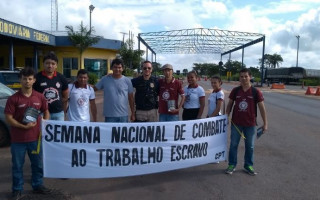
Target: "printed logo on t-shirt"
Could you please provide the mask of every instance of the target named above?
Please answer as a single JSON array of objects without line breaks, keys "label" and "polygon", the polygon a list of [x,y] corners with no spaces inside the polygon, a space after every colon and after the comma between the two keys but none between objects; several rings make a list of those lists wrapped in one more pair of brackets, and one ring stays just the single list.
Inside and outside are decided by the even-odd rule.
[{"label": "printed logo on t-shirt", "polygon": [[247,110],[248,106],[248,104],[245,99],[243,100],[239,103],[239,107],[240,111],[244,111]]},{"label": "printed logo on t-shirt", "polygon": [[40,86],[47,86],[47,83],[46,82],[42,82],[41,84],[40,82]]},{"label": "printed logo on t-shirt", "polygon": [[58,81],[56,84],[57,89],[58,88],[62,87],[61,86],[61,85]]},{"label": "printed logo on t-shirt", "polygon": [[162,98],[166,100],[168,100],[170,97],[170,93],[167,91],[166,91],[162,94]]},{"label": "printed logo on t-shirt", "polygon": [[150,85],[151,88],[154,88],[154,83],[151,82]]},{"label": "printed logo on t-shirt", "polygon": [[57,89],[52,87],[48,87],[50,88],[46,88],[43,92],[43,94],[49,104],[57,100],[59,100],[59,93]]},{"label": "printed logo on t-shirt", "polygon": [[17,106],[20,108],[22,108],[26,106],[26,104],[22,104]]},{"label": "printed logo on t-shirt", "polygon": [[78,98],[77,102],[80,107],[84,106],[87,101],[88,101],[86,97],[83,95],[81,95],[79,99]]}]

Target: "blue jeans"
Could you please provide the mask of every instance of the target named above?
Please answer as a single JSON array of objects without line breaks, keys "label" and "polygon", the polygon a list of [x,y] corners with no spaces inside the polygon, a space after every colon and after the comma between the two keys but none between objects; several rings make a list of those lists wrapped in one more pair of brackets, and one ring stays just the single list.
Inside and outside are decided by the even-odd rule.
[{"label": "blue jeans", "polygon": [[34,150],[38,150],[37,149],[38,140],[33,142],[19,143],[12,143],[11,145],[12,163],[12,191],[18,191],[16,190],[22,191],[24,182],[23,175],[23,167],[25,160],[25,154],[27,153],[31,163],[32,174],[31,183],[33,189],[37,188],[43,184],[43,170],[42,153],[41,149],[39,154],[34,154],[30,153]]},{"label": "blue jeans", "polygon": [[50,120],[64,121],[65,120],[64,111],[56,113],[50,113]]},{"label": "blue jeans", "polygon": [[175,115],[163,114],[159,114],[159,120],[160,122],[171,121],[179,121],[179,115]]},{"label": "blue jeans", "polygon": [[[250,127],[238,126],[237,124],[238,129],[243,132],[246,139],[244,139],[245,145],[244,165],[245,166],[249,166],[247,165],[253,166],[254,150],[255,129],[255,126]],[[237,157],[238,147],[241,137],[241,136],[238,132],[235,126],[232,123],[231,128],[231,137],[229,153],[229,165],[233,165],[236,166],[237,164]]]},{"label": "blue jeans", "polygon": [[121,117],[105,117],[105,122],[111,122],[124,123],[128,122],[128,116],[123,116]]}]

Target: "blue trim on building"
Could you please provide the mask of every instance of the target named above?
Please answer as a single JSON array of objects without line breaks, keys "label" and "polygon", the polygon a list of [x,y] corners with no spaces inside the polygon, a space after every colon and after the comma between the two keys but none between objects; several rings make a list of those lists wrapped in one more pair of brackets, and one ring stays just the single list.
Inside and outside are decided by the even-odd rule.
[{"label": "blue trim on building", "polygon": [[[3,35],[9,37],[16,38],[24,40],[31,41],[36,43],[50,45],[58,47],[61,46],[73,46],[71,42],[68,37],[69,36],[57,36],[34,29],[15,23],[0,18],[0,36]],[[114,40],[101,38],[100,41],[92,46],[90,47],[96,48],[112,50],[119,50],[121,47],[122,41],[118,40]]]},{"label": "blue trim on building", "polygon": [[[95,44],[90,47],[104,49],[116,50],[120,49],[122,42],[123,41],[107,39],[101,38],[98,43]],[[56,46],[72,46],[72,44],[68,37],[69,36],[56,36]]]}]

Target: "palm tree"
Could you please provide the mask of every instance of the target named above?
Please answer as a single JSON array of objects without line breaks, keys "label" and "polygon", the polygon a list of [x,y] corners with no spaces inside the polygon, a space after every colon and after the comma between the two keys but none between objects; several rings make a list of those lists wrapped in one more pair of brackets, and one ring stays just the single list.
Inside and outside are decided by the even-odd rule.
[{"label": "palm tree", "polygon": [[83,25],[82,21],[79,27],[79,31],[74,31],[73,26],[65,26],[66,30],[67,28],[69,38],[72,44],[77,48],[78,48],[80,56],[80,69],[82,66],[82,55],[85,50],[89,47],[97,43],[102,38],[99,36],[94,36],[90,34],[95,31],[91,27],[91,31],[87,29],[87,27]]},{"label": "palm tree", "polygon": [[[270,68],[270,67],[274,68],[279,67],[280,63],[283,62],[283,58],[279,54],[275,53],[273,55],[267,54],[264,55],[264,61],[266,66]],[[262,61],[260,58],[259,61],[260,66]]]},{"label": "palm tree", "polygon": [[282,61],[283,63],[283,58],[281,57],[282,56],[276,53],[272,54],[274,55],[270,55],[269,60],[269,61],[273,67],[274,68],[280,67],[279,66]]}]

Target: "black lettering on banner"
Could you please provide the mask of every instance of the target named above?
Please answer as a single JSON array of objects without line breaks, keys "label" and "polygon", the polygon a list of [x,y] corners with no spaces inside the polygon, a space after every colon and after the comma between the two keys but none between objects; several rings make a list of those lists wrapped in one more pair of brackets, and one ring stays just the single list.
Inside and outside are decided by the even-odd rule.
[{"label": "black lettering on banner", "polygon": [[47,124],[45,128],[47,135],[46,133],[45,139],[47,142],[66,143],[100,143],[100,128],[98,127],[86,126],[74,126],[60,125],[56,125],[52,126],[51,124]]},{"label": "black lettering on banner", "polygon": [[123,166],[127,166],[131,163],[131,159],[129,155],[130,154],[130,150],[128,149],[123,149],[122,160],[122,164]]},{"label": "black lettering on banner", "polygon": [[226,131],[226,125],[227,127],[226,119],[219,119],[221,120],[202,122],[193,124],[192,132],[192,136],[194,139],[199,138],[212,136],[218,134],[220,134]]},{"label": "black lettering on banner", "polygon": [[186,130],[184,129],[186,125],[187,124],[181,124],[181,126],[177,125],[175,125],[174,140],[175,141],[181,140],[185,140],[185,138],[183,136],[184,132],[186,132]]},{"label": "black lettering on banner", "polygon": [[96,149],[97,152],[99,152],[99,164],[100,168],[102,165],[102,161],[103,151],[104,153],[105,149]]},{"label": "black lettering on banner", "polygon": [[134,127],[133,126],[129,127],[112,127],[111,136],[111,143],[125,143],[144,142],[166,142],[167,140],[165,137],[165,126],[138,126]]},{"label": "black lettering on banner", "polygon": [[139,165],[139,157],[137,148],[133,148],[135,149],[132,149],[132,165],[136,165],[135,164]]},{"label": "black lettering on banner", "polygon": [[47,134],[44,136],[46,137],[44,137],[47,142],[51,142],[53,139],[53,133],[51,132],[52,128],[53,128],[51,124],[48,124],[45,128]]},{"label": "black lettering on banner", "polygon": [[207,155],[208,143],[206,142],[204,143],[198,143],[186,145],[178,146],[171,146],[171,162],[189,159],[192,159],[205,156]]},{"label": "black lettering on banner", "polygon": [[[158,163],[162,162],[163,158],[163,151],[162,147],[150,147],[146,148],[142,148],[122,149],[96,149],[96,150],[99,154],[99,166],[101,167],[104,165],[108,167],[109,166],[113,167],[114,166],[120,166],[139,165],[143,165],[153,163]],[[105,155],[105,159],[104,161],[104,157]]]},{"label": "black lettering on banner", "polygon": [[72,159],[71,166],[74,167],[80,167],[78,166],[82,167],[86,166],[86,151],[83,149],[82,148],[79,152],[79,154],[77,149],[73,149],[72,152]]},{"label": "black lettering on banner", "polygon": [[224,157],[224,155],[225,151],[221,151],[223,152],[219,152],[215,154],[215,160],[219,159],[220,157]]}]

